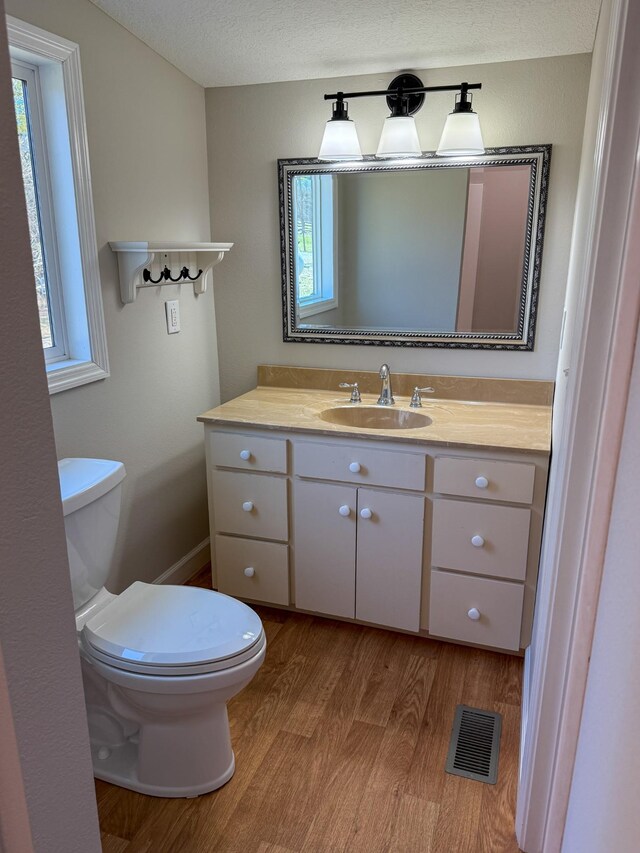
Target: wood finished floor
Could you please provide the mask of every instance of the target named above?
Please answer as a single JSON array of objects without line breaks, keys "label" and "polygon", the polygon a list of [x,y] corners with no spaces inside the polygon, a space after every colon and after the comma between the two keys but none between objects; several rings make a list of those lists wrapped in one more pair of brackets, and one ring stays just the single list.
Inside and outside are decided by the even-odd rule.
[{"label": "wood finished floor", "polygon": [[[522,662],[519,658],[298,614],[257,607],[269,639],[266,661],[250,685],[228,705],[237,770],[231,781],[218,791],[190,800],[153,798],[96,781],[97,800],[105,853],[333,853],[516,853],[518,849],[513,831],[518,761]],[[501,712],[503,723],[498,784],[493,786],[445,774],[444,767],[454,711],[458,702]],[[190,583],[208,587],[209,576],[205,570]]]}]

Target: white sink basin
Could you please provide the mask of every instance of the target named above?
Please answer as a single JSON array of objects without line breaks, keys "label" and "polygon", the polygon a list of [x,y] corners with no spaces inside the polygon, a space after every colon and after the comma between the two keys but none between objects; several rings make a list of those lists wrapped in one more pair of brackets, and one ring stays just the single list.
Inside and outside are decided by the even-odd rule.
[{"label": "white sink basin", "polygon": [[330,408],[320,412],[319,417],[326,422],[340,425],[371,429],[414,429],[426,427],[432,423],[431,418],[421,413],[402,409],[368,406],[353,405]]}]

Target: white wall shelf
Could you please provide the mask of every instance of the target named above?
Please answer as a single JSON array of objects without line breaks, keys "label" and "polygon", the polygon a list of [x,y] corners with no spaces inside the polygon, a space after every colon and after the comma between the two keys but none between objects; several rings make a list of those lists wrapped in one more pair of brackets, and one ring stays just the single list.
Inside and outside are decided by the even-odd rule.
[{"label": "white wall shelf", "polygon": [[109,243],[111,248],[117,255],[119,271],[121,298],[124,304],[133,303],[136,298],[137,289],[143,287],[157,287],[169,284],[190,283],[189,278],[179,281],[145,281],[143,275],[145,269],[149,270],[151,278],[158,280],[166,265],[174,279],[178,277],[183,267],[187,267],[193,277],[202,269],[202,274],[193,282],[194,292],[200,294],[205,292],[212,277],[212,269],[223,260],[224,256],[233,247],[234,243],[176,242],[131,242],[117,241]]}]

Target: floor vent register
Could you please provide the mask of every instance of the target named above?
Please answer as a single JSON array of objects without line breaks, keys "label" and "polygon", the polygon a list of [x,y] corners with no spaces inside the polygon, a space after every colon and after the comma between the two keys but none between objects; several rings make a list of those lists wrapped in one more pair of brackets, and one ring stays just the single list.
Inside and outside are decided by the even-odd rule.
[{"label": "floor vent register", "polygon": [[498,764],[502,718],[500,714],[458,704],[456,709],[445,769],[448,773],[495,785],[497,780]]}]

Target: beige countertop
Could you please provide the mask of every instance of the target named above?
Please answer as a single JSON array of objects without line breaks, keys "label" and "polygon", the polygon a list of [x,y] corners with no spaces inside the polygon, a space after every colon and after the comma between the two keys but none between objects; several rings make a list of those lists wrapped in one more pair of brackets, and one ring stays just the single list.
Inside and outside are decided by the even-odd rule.
[{"label": "beige countertop", "polygon": [[395,408],[427,415],[433,421],[429,426],[412,429],[382,429],[360,428],[329,423],[321,418],[322,411],[333,407],[374,406],[378,395],[362,393],[362,404],[351,404],[346,391],[260,386],[251,391],[200,415],[197,419],[206,424],[213,424],[319,434],[445,446],[549,453],[551,437],[551,405],[438,399],[437,395],[424,397],[422,409],[409,409],[409,396],[395,395]]}]

